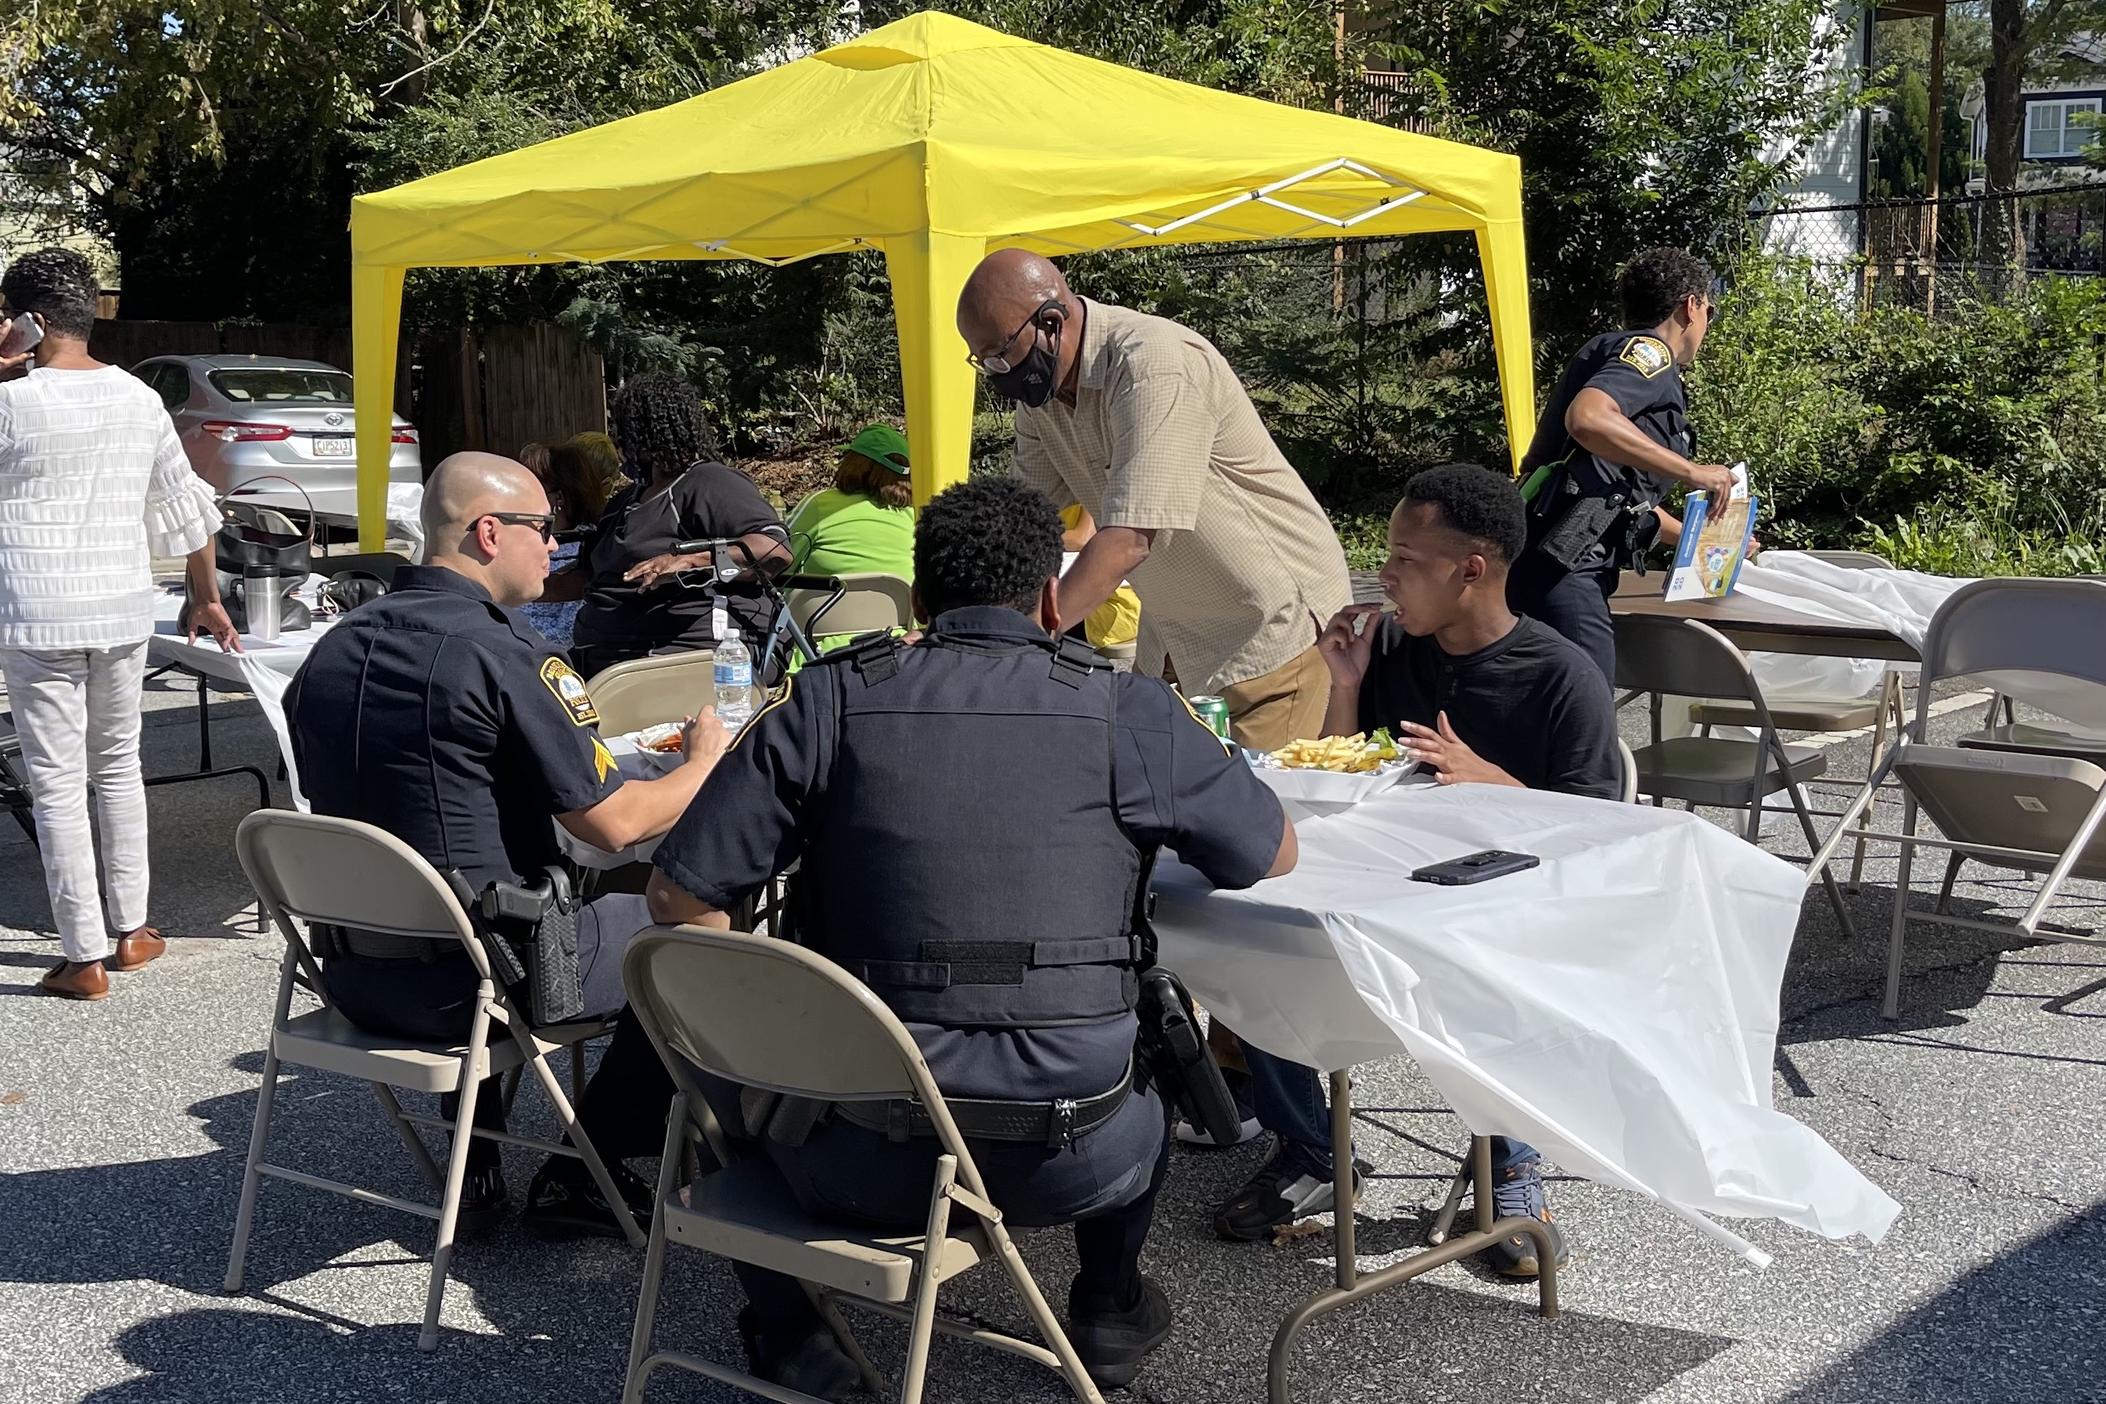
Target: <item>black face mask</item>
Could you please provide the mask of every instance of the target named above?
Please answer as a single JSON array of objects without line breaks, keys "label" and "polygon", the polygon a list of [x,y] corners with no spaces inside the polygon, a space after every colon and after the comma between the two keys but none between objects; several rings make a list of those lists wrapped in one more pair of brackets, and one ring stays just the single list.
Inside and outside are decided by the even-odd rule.
[{"label": "black face mask", "polygon": [[1033,346],[1020,363],[1008,371],[992,374],[988,378],[990,386],[999,394],[1033,408],[1041,406],[1054,394],[1058,373],[1060,332],[1056,330],[1036,336]]}]

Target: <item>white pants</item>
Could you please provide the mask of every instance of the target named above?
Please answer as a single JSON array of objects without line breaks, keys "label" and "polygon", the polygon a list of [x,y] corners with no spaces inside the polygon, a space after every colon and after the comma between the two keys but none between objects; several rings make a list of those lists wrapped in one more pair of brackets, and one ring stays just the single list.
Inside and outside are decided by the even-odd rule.
[{"label": "white pants", "polygon": [[[148,830],[140,757],[146,642],[104,650],[0,650],[0,663],[27,772],[50,904],[67,959],[98,962],[111,953],[110,928],[122,934],[145,925],[149,883]],[[96,791],[102,842],[102,874],[107,886],[108,929],[98,897],[97,862],[86,797],[90,780]]]}]

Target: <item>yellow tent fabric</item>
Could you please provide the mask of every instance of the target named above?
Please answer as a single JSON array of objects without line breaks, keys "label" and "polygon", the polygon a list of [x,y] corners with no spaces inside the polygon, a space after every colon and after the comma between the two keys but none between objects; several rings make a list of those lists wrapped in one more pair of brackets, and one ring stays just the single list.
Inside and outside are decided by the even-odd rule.
[{"label": "yellow tent fabric", "polygon": [[695,98],[355,199],[351,220],[361,542],[376,547],[383,513],[397,325],[406,268],[736,257],[779,263],[854,249],[882,250],[891,276],[919,500],[967,472],[974,381],[954,325],[955,298],[969,270],[990,248],[1017,245],[1051,255],[1165,244],[1471,231],[1482,258],[1509,437],[1518,456],[1533,427],[1533,397],[1518,158],[1346,118],[1175,82],[1023,40],[940,13],[922,13]]}]

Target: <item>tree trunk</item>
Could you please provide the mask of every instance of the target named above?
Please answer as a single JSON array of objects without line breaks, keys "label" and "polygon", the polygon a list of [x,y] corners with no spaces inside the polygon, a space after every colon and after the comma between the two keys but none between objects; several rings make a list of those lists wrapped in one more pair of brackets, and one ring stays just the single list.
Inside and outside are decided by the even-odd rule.
[{"label": "tree trunk", "polygon": [[[2017,191],[2022,158],[2025,118],[2022,92],[2024,73],[2032,44],[2024,0],[1990,0],[1992,57],[1983,77],[1987,133],[1985,156],[1985,188],[1991,196]],[[2025,252],[2018,202],[2014,199],[1991,199],[1982,206],[1981,256],[1985,280],[1993,293],[2007,289],[2022,276]]]}]

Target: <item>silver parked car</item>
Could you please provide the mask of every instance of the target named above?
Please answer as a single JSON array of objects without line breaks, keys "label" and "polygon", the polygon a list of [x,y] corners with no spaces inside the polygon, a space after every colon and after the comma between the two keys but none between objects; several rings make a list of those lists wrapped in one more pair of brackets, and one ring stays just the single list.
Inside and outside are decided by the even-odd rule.
[{"label": "silver parked car", "polygon": [[[135,365],[132,372],[157,392],[170,412],[193,469],[221,494],[259,476],[289,478],[305,489],[352,489],[356,484],[352,376],[324,363],[254,355],[158,356]],[[417,483],[423,480],[417,432],[405,419],[394,417],[389,477],[396,482]]]}]

